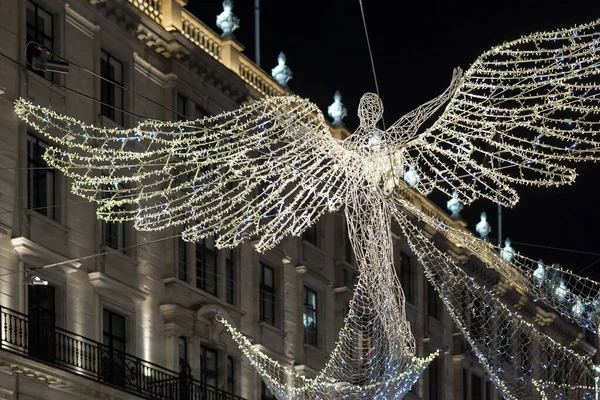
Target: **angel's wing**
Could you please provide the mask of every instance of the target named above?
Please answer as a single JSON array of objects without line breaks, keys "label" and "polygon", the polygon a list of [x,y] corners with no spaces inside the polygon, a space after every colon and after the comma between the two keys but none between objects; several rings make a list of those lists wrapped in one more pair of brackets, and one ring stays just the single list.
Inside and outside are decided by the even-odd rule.
[{"label": "angel's wing", "polygon": [[600,104],[600,55],[596,49],[600,44],[600,21],[592,23],[566,30],[533,34],[491,49],[478,58],[465,74],[441,116],[425,131],[398,146],[398,157],[407,170],[412,164],[418,174],[418,179],[411,180],[416,189],[425,194],[436,188],[450,195],[455,189],[461,201],[468,203],[479,197],[484,197],[506,205],[514,205],[519,199],[512,186],[517,183],[546,186],[572,183],[576,176],[575,169],[567,164],[571,161],[592,160],[600,159],[599,138],[596,131],[600,128],[599,108]]},{"label": "angel's wing", "polygon": [[22,100],[17,101],[16,110],[20,118],[62,146],[49,148],[44,156],[48,163],[72,178],[72,191],[98,204],[99,217],[106,220],[133,220],[135,228],[141,230],[155,230],[175,225],[183,225],[183,237],[188,241],[216,233],[218,246],[234,246],[247,237],[258,240],[256,249],[264,250],[273,246],[287,234],[298,235],[318,219],[324,212],[338,209],[343,203],[347,184],[344,169],[352,164],[352,154],[341,147],[331,135],[321,112],[312,103],[294,96],[269,98],[217,116],[193,121],[170,122],[146,121],[131,129],[104,129],[91,126]]}]

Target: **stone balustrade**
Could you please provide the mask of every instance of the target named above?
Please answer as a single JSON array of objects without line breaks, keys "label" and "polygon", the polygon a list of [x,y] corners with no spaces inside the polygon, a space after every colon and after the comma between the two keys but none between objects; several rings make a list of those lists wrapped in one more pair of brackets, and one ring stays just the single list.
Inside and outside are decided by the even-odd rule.
[{"label": "stone balustrade", "polygon": [[151,18],[151,19],[160,24],[162,20],[162,10],[161,5],[162,1],[170,2],[171,0],[127,0],[137,8],[142,11]]},{"label": "stone balustrade", "polygon": [[219,61],[221,59],[220,55],[222,44],[222,40],[219,35],[213,31],[201,21],[192,14],[186,10],[182,9],[181,24],[180,30],[183,34],[185,36],[198,46]]}]

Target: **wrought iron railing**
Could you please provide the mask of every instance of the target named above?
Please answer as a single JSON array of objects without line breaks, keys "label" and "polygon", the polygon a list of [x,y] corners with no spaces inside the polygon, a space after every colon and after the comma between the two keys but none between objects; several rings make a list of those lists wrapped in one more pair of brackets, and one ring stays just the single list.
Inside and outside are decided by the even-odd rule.
[{"label": "wrought iron railing", "polygon": [[111,348],[93,340],[35,319],[16,311],[0,306],[1,338],[1,346],[3,350],[9,351],[50,364],[56,367],[118,388],[141,397],[153,400],[244,400],[243,398],[208,385],[193,378],[189,372],[178,373],[124,352]]}]

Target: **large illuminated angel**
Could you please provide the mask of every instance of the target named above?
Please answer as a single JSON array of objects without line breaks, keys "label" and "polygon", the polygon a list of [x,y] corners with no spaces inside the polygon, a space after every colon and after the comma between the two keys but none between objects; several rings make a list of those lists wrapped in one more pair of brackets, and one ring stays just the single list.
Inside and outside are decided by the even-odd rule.
[{"label": "large illuminated angel", "polygon": [[[334,140],[319,108],[296,96],[271,97],[214,117],[190,121],[170,122],[147,120],[130,129],[104,129],[91,126],[19,99],[15,111],[24,121],[55,140],[59,146],[48,149],[44,159],[73,180],[72,191],[98,204],[98,218],[110,221],[132,221],[138,230],[157,230],[180,225],[184,240],[194,241],[213,234],[219,247],[232,247],[249,238],[260,252],[270,249],[288,235],[299,235],[326,213],[344,209],[360,275],[344,328],[325,368],[313,379],[296,376],[291,366],[280,365],[265,355],[224,321],[267,385],[280,398],[308,399],[317,398],[402,398],[432,358],[416,358],[414,339],[405,317],[404,296],[393,269],[391,222],[394,217],[456,323],[506,399],[529,398],[535,389],[547,396],[576,387],[579,391],[590,390],[590,362],[556,343],[522,319],[436,247],[420,228],[421,220],[480,256],[487,265],[506,275],[512,268],[487,246],[464,232],[453,231],[405,200],[410,186],[424,196],[436,189],[455,195],[465,204],[482,197],[510,207],[517,202],[516,184],[548,186],[572,183],[577,175],[569,162],[598,159],[600,154],[596,132],[600,125],[598,77],[600,64],[598,22],[563,31],[535,34],[494,48],[480,56],[464,74],[456,69],[447,91],[406,115],[384,132],[376,126],[384,111],[378,95],[364,94],[359,105],[360,127],[346,140]],[[527,344],[547,352],[546,371],[534,370],[533,361],[513,353]],[[580,380],[549,373],[549,365],[569,362]],[[423,123],[440,110],[440,116],[426,129]],[[523,361],[520,372],[514,371],[516,358]],[[503,357],[512,358],[512,367],[503,364]]]}]

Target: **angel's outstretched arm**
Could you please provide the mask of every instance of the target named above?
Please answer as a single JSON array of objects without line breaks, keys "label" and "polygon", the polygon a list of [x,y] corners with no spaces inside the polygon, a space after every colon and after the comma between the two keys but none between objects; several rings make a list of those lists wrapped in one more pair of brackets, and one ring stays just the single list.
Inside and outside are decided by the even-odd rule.
[{"label": "angel's outstretched arm", "polygon": [[418,130],[426,120],[430,117],[453,96],[461,80],[462,72],[461,68],[456,68],[453,72],[451,83],[443,93],[416,108],[403,116],[386,130],[390,138],[396,143],[405,143],[412,139],[416,134]]}]

